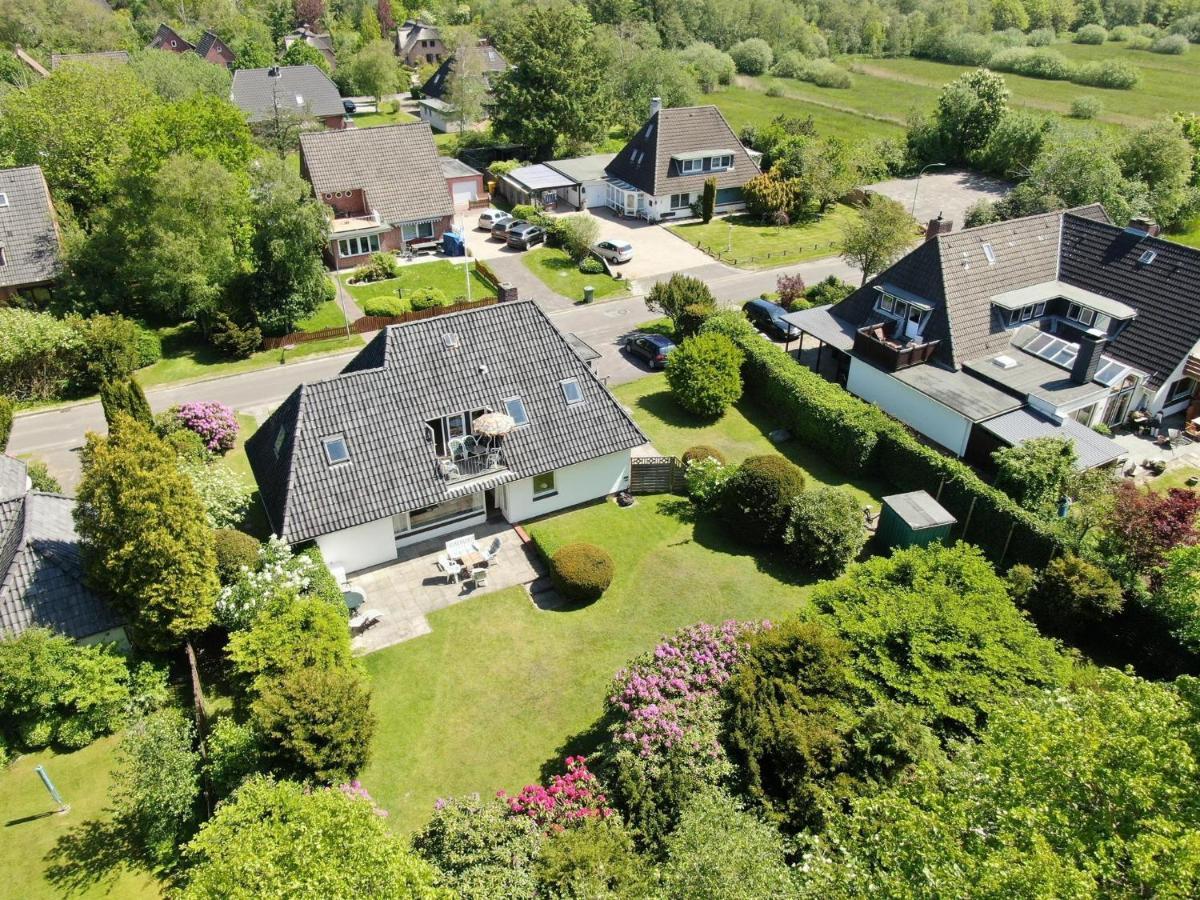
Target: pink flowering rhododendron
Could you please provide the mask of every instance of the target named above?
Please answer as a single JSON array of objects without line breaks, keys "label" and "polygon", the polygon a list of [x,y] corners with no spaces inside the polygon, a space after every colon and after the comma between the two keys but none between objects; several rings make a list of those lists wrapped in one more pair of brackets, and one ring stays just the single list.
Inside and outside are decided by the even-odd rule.
[{"label": "pink flowering rhododendron", "polygon": [[770,622],[742,623],[730,620],[718,627],[702,623],[687,627],[664,639],[648,654],[616,674],[608,702],[609,708],[619,721],[613,730],[614,743],[632,748],[644,759],[659,756],[675,748],[707,756],[720,755],[720,749],[712,737],[702,739],[698,736],[704,729],[694,727],[726,681],[748,645],[749,635],[770,627]]},{"label": "pink flowering rhododendron", "polygon": [[338,785],[336,789],[341,791],[345,795],[357,800],[363,800],[371,804],[374,812],[377,816],[384,817],[388,817],[388,812],[377,805],[372,797],[359,780],[355,779],[352,781]]},{"label": "pink flowering rhododendron", "polygon": [[216,402],[198,401],[182,404],[176,410],[176,416],[182,425],[200,436],[210,451],[224,453],[232,449],[235,443],[239,428],[235,413],[229,406]]},{"label": "pink flowering rhododendron", "polygon": [[566,826],[592,818],[608,818],[614,811],[606,805],[607,799],[594,774],[587,769],[585,756],[570,756],[566,758],[566,773],[554,776],[548,786],[535,784],[527,785],[514,797],[507,796],[503,790],[496,795],[506,801],[513,814],[530,816],[540,827],[553,831],[562,831]]}]

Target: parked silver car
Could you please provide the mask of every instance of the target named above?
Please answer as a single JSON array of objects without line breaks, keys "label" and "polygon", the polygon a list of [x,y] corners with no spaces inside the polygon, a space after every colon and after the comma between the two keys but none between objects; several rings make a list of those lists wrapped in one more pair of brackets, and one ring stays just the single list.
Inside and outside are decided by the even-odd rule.
[{"label": "parked silver car", "polygon": [[633,246],[628,241],[608,240],[603,240],[594,245],[593,252],[612,263],[623,263],[632,259],[633,253]]},{"label": "parked silver car", "polygon": [[496,208],[488,208],[481,213],[478,220],[477,227],[483,230],[490,230],[501,220],[513,218],[510,213]]}]

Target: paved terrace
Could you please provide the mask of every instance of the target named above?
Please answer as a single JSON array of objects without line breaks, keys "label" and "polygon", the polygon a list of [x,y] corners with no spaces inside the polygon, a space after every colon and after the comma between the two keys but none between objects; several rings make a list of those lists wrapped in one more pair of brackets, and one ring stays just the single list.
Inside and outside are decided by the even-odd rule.
[{"label": "paved terrace", "polygon": [[450,534],[403,548],[397,560],[354,574],[349,579],[352,589],[360,591],[366,596],[362,608],[375,610],[382,614],[380,622],[352,639],[354,653],[365,654],[429,633],[431,629],[426,618],[428,614],[459,602],[516,586],[529,586],[543,575],[543,568],[532,545],[523,544],[513,527],[504,521],[477,526],[472,531],[481,547],[486,547],[498,536],[502,542],[499,552],[488,568],[488,579],[485,588],[476,588],[469,582],[449,582],[437,567],[436,560],[445,550],[445,542],[459,534]]}]

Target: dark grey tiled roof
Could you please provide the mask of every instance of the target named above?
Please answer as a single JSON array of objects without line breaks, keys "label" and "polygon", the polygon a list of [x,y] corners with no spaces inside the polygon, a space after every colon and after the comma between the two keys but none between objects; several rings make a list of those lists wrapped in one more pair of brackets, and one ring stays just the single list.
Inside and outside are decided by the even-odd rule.
[{"label": "dark grey tiled roof", "polygon": [[109,51],[82,53],[51,54],[51,69],[56,69],[64,63],[75,62],[108,64],[109,63],[128,63],[130,54],[126,51],[118,50],[116,51]]},{"label": "dark grey tiled roof", "polygon": [[[620,179],[646,193],[657,196],[674,193],[700,191],[706,179],[715,175],[719,189],[739,187],[761,173],[716,106],[663,109],[651,116],[606,168],[607,175]],[[721,172],[705,172],[683,175],[672,155],[721,150],[733,153],[734,168]]]},{"label": "dark grey tiled roof", "polygon": [[0,286],[15,286],[45,282],[55,278],[58,266],[59,239],[50,194],[41,170],[37,165],[0,170],[0,192],[6,199],[6,205],[0,206],[0,241],[5,263],[0,269]]},{"label": "dark grey tiled roof", "polygon": [[211,48],[216,44],[219,49],[234,55],[232,50],[217,35],[210,31],[205,31],[195,48],[195,52],[202,57],[206,56]]},{"label": "dark grey tiled roof", "polygon": [[[438,475],[434,453],[424,434],[424,423],[454,412],[489,407],[501,411],[504,398],[522,397],[531,422],[505,438],[504,447],[510,470],[491,479],[486,486],[539,474],[637,446],[646,438],[535,303],[522,300],[391,327],[380,333],[338,377],[297,388],[247,442],[246,449],[275,531],[291,543],[433,504],[482,486],[479,480],[449,485]],[[352,459],[331,467],[325,459],[322,437],[343,434]],[[582,404],[566,405],[559,382],[575,377],[585,395]],[[458,334],[459,348],[449,350],[442,341],[444,333]]]},{"label": "dark grey tiled roof", "polygon": [[423,122],[400,125],[306,133],[301,135],[300,144],[304,167],[318,197],[325,193],[349,190],[364,190],[369,207],[379,212],[385,222],[393,224],[438,218],[453,213],[454,207],[429,126]]},{"label": "dark grey tiled roof", "polygon": [[75,638],[84,638],[123,624],[110,605],[86,586],[78,539],[73,520],[74,500],[60,495],[30,492],[21,496],[0,502],[0,633],[15,634],[35,626],[45,626]]},{"label": "dark grey tiled roof", "polygon": [[278,78],[268,75],[269,68],[241,69],[234,72],[231,95],[232,101],[246,113],[250,122],[264,121],[274,115],[276,97],[281,110],[308,116],[323,117],[341,116],[345,112],[340,94],[336,86],[324,72],[314,64],[294,66],[280,66]]},{"label": "dark grey tiled roof", "polygon": [[[1165,240],[1137,235],[1115,226],[1070,214],[1064,216],[1060,280],[1120,301],[1138,310],[1135,320],[1105,348],[1105,354],[1150,374],[1149,384],[1157,389],[1200,340],[1200,251]],[[1156,255],[1149,265],[1138,262],[1148,249]]]},{"label": "dark grey tiled roof", "polygon": [[1078,454],[1077,469],[1084,470],[1107,464],[1128,455],[1128,451],[1119,444],[1068,417],[1060,422],[1029,409],[1021,409],[1000,416],[983,423],[982,427],[1012,446],[1016,446],[1028,440],[1039,437],[1069,438],[1073,440]]},{"label": "dark grey tiled roof", "polygon": [[437,69],[420,88],[421,93],[428,97],[444,100],[451,76],[457,65],[460,56],[467,60],[468,71],[480,73],[489,86],[495,77],[509,68],[509,64],[496,48],[490,45],[461,48],[442,62]]}]

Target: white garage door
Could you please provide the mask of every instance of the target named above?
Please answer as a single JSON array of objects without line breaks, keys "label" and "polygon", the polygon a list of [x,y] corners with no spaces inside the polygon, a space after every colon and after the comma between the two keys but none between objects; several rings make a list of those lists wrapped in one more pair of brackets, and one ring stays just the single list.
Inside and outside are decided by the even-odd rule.
[{"label": "white garage door", "polygon": [[471,201],[476,199],[476,194],[474,182],[459,182],[451,184],[452,190],[453,200],[456,207],[465,206]]},{"label": "white garage door", "polygon": [[590,208],[606,206],[608,198],[607,183],[602,180],[585,183],[587,207]]}]

